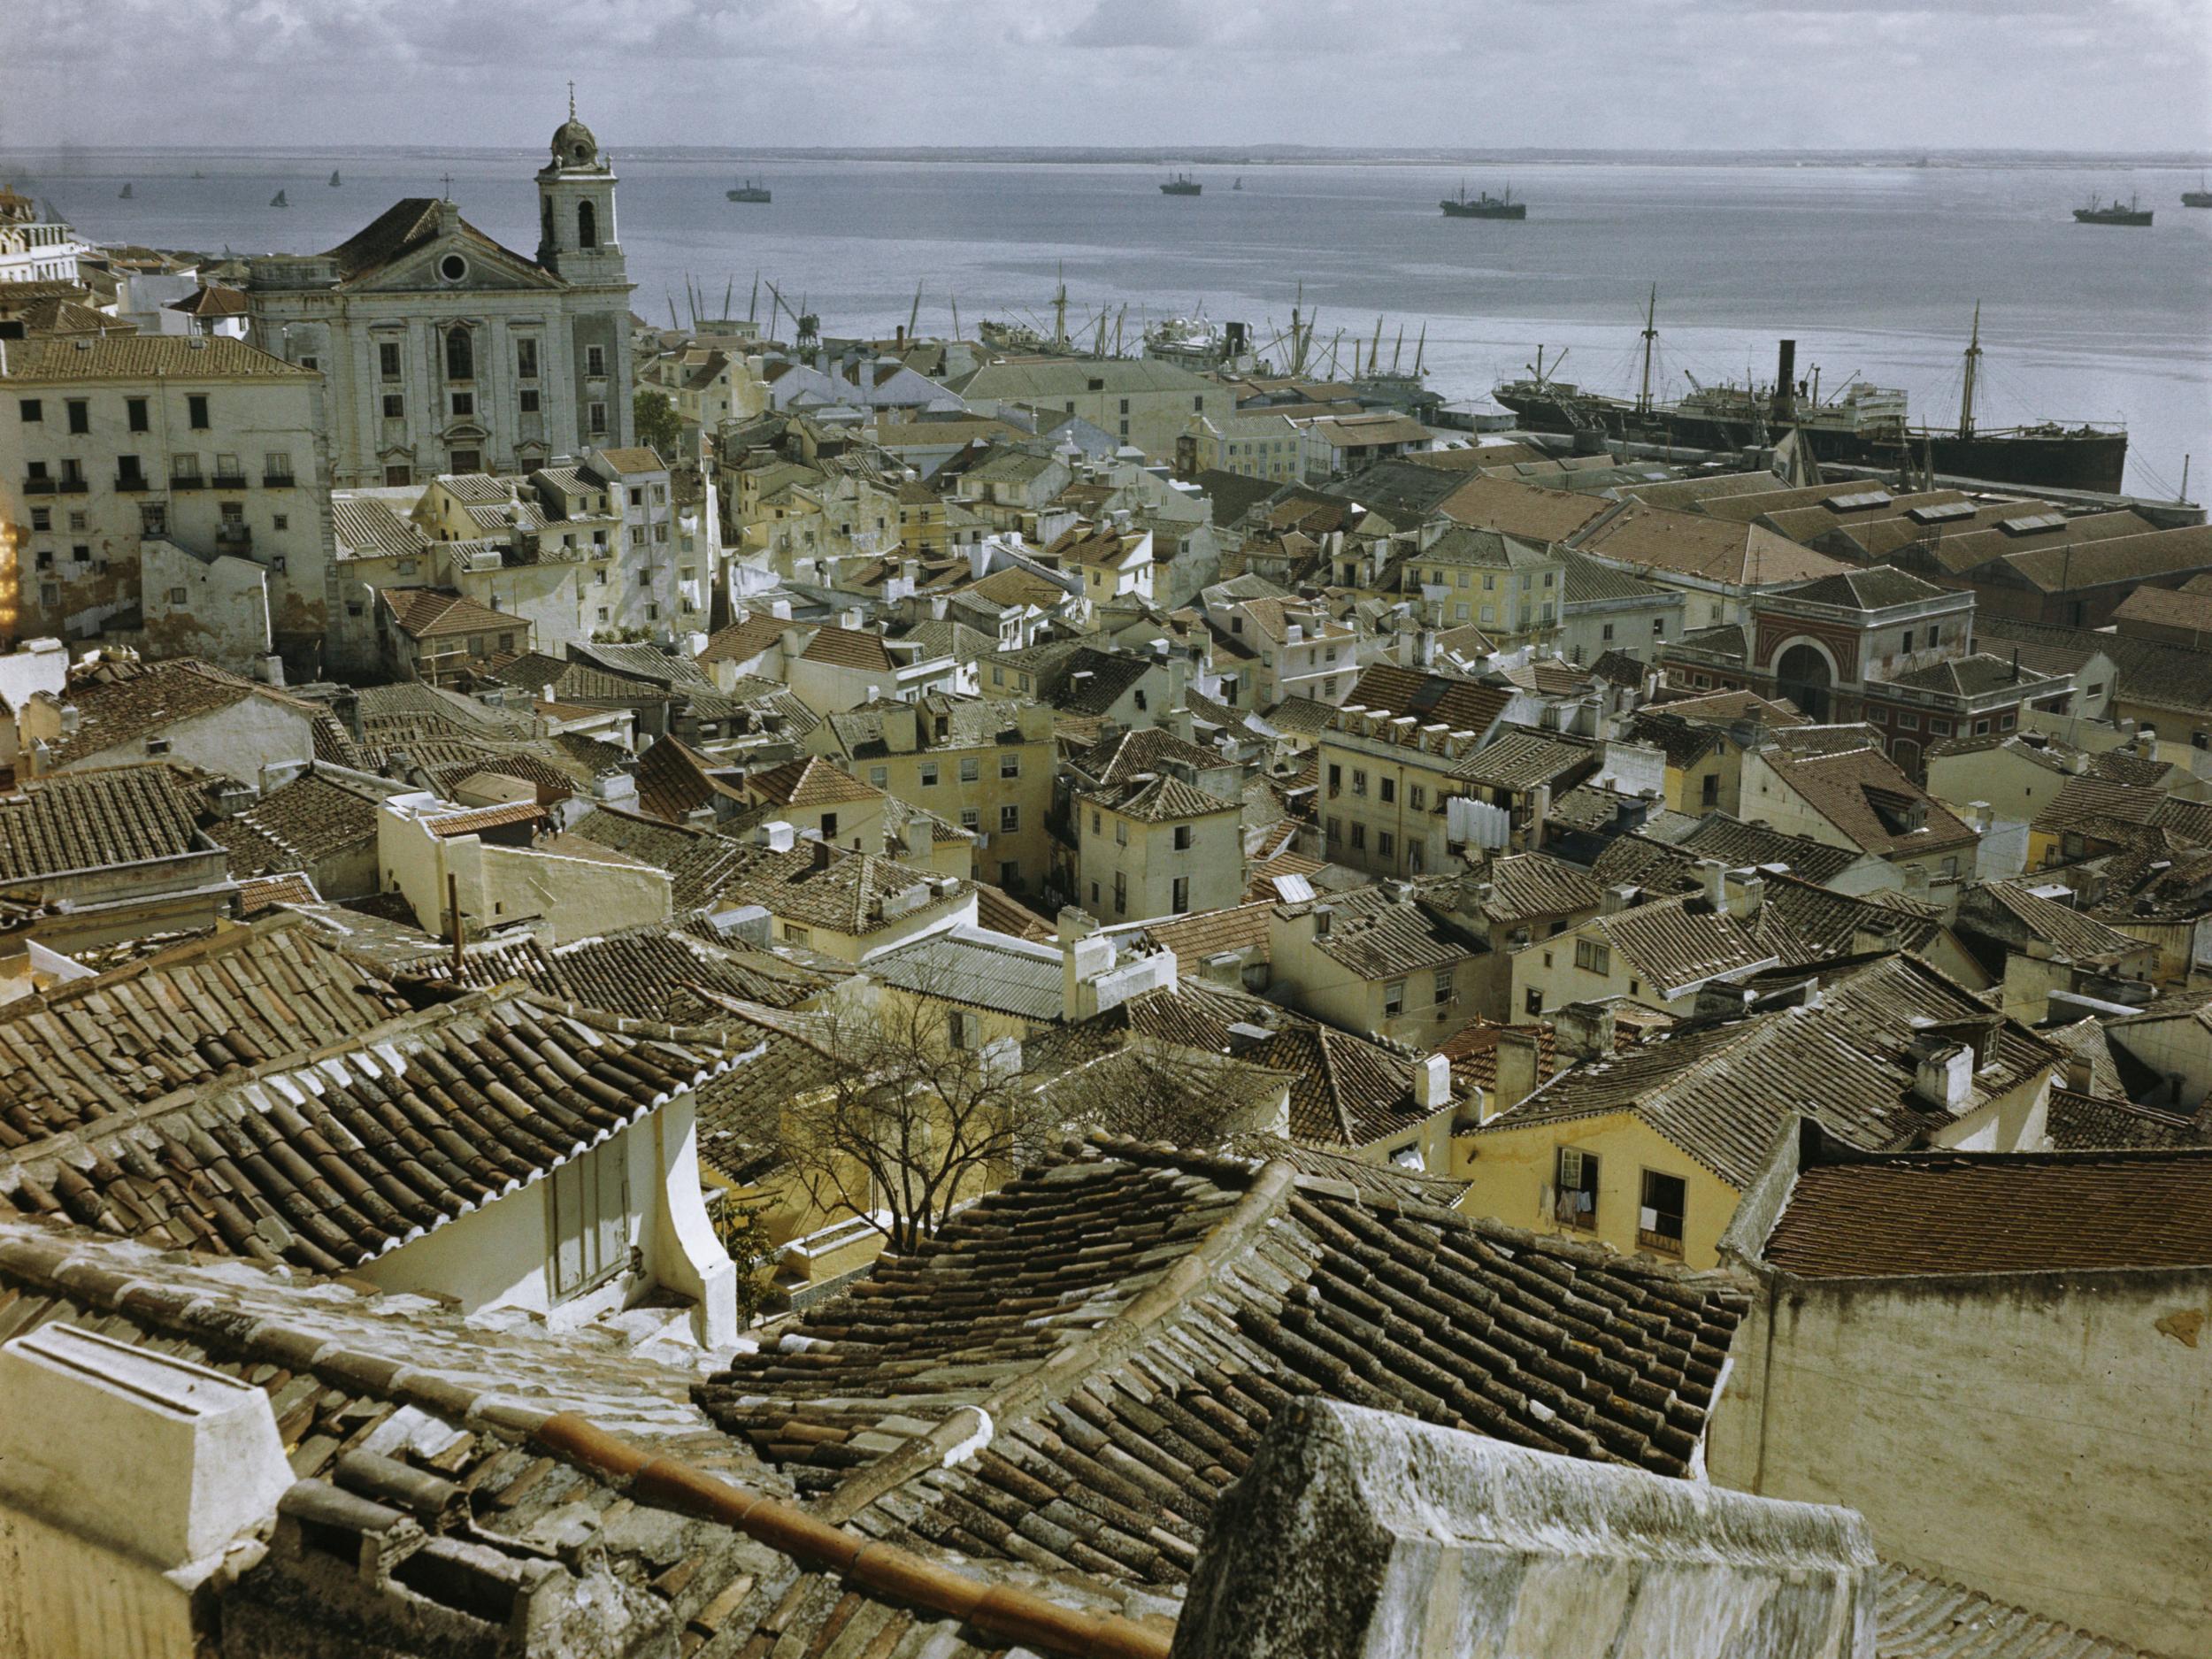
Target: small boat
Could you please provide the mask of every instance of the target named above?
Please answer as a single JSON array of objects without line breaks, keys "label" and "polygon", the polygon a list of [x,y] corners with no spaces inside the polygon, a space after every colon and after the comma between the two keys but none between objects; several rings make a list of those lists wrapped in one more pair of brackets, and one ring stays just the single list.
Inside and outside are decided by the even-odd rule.
[{"label": "small boat", "polygon": [[1202,186],[1185,173],[1171,176],[1169,180],[1161,184],[1159,188],[1163,194],[1174,196],[1199,196],[1202,193]]},{"label": "small boat", "polygon": [[732,203],[765,204],[772,203],[772,192],[768,187],[748,177],[741,185],[726,191],[726,199]]},{"label": "small boat", "polygon": [[333,188],[339,188],[342,185],[340,172],[334,168],[328,180],[328,187]]},{"label": "small boat", "polygon": [[2116,200],[2102,204],[2093,195],[2088,206],[2073,210],[2073,218],[2079,223],[2148,227],[2153,224],[2153,211],[2140,208],[2133,196],[2124,206]]},{"label": "small boat", "polygon": [[196,169],[190,176],[194,180],[205,180],[206,175],[204,170]]},{"label": "small boat", "polygon": [[2212,188],[2207,188],[2204,175],[2200,174],[2199,188],[2182,192],[2181,200],[2183,205],[2193,208],[2212,209]]},{"label": "small boat", "polygon": [[282,209],[289,207],[284,190],[280,188],[272,199],[269,204],[272,208]]},{"label": "small boat", "polygon": [[1233,183],[1232,191],[1241,191],[1243,188],[1241,175],[1238,175]]},{"label": "small boat", "polygon": [[1526,218],[1526,204],[1513,201],[1509,185],[1502,196],[1494,197],[1486,189],[1476,200],[1469,200],[1463,182],[1456,198],[1443,198],[1439,204],[1446,217],[1521,220]]},{"label": "small boat", "polygon": [[127,200],[133,199],[134,192],[133,185],[127,181],[119,193],[119,199]]}]

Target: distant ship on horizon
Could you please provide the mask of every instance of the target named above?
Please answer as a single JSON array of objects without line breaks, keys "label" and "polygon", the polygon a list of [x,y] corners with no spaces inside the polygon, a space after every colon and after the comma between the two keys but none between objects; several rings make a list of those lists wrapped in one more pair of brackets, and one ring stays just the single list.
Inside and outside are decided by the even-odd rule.
[{"label": "distant ship on horizon", "polygon": [[1463,180],[1457,196],[1443,198],[1439,204],[1445,217],[1478,219],[1523,220],[1526,216],[1526,204],[1512,200],[1509,184],[1502,196],[1494,197],[1486,190],[1478,197],[1470,201]]},{"label": "distant ship on horizon", "polygon": [[271,208],[282,209],[288,208],[288,202],[285,190],[280,188],[272,199],[269,204]]},{"label": "distant ship on horizon", "polygon": [[127,200],[133,199],[134,190],[132,183],[126,181],[119,193],[119,199]]},{"label": "distant ship on horizon", "polygon": [[726,191],[726,198],[732,203],[765,204],[772,203],[772,191],[768,187],[748,177],[741,185]]},{"label": "distant ship on horizon", "polygon": [[339,170],[334,169],[328,180],[328,187],[333,188],[340,188],[342,184],[342,179]]},{"label": "distant ship on horizon", "polygon": [[1164,195],[1177,196],[1199,196],[1203,187],[1187,173],[1179,173],[1171,176],[1170,180],[1161,184],[1159,188]]},{"label": "distant ship on horizon", "polygon": [[2212,188],[2206,188],[2205,176],[2200,173],[2199,188],[2193,190],[2185,190],[2181,196],[2182,204],[2187,207],[2212,209]]},{"label": "distant ship on horizon", "polygon": [[2093,196],[2087,206],[2073,210],[2073,218],[2079,223],[2147,227],[2153,224],[2153,211],[2140,208],[2136,197],[2131,195],[2128,203],[2123,205],[2116,199],[2108,204],[2101,204],[2100,199]]}]

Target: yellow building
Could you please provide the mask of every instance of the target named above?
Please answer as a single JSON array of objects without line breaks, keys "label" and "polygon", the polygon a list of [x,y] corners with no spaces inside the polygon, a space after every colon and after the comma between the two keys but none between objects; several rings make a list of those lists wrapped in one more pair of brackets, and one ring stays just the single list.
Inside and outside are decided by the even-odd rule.
[{"label": "yellow building", "polygon": [[1716,1267],[1717,1240],[1778,1138],[1800,1115],[1869,1151],[1921,1142],[1978,1150],[2031,1150],[2045,1142],[2047,1098],[2064,1056],[2023,1025],[1993,1012],[1955,982],[1911,956],[1897,953],[1820,969],[1779,969],[1750,980],[1751,1002],[1739,1015],[1617,1051],[1613,1004],[1573,1003],[1552,1015],[1562,1070],[1543,1087],[1454,1137],[1451,1174],[1470,1182],[1465,1208],[1534,1231],[1589,1238],[1621,1251]]},{"label": "yellow building", "polygon": [[877,789],[954,822],[975,836],[975,875],[1014,894],[1040,891],[1051,870],[1052,842],[1047,821],[1052,806],[1055,752],[1050,710],[1014,700],[930,693],[910,703],[879,700],[827,716],[805,739],[807,746]]}]

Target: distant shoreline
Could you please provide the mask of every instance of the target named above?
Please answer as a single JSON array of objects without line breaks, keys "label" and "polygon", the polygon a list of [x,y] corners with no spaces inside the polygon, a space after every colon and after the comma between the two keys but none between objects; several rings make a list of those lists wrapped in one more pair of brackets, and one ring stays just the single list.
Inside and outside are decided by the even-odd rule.
[{"label": "distant shoreline", "polygon": [[[747,160],[892,162],[954,165],[1215,166],[1232,167],[1369,165],[1444,168],[1506,165],[1738,167],[1787,169],[1816,167],[1890,168],[1939,170],[2072,170],[2098,166],[2196,168],[2212,167],[2212,151],[2064,151],[2016,150],[1744,150],[1383,149],[1282,145],[1113,148],[1008,146],[901,147],[614,145],[611,152],[637,159],[723,163]],[[0,172],[16,159],[166,156],[196,158],[426,156],[490,159],[536,155],[539,146],[322,145],[201,147],[168,144],[28,147],[0,152]]]}]

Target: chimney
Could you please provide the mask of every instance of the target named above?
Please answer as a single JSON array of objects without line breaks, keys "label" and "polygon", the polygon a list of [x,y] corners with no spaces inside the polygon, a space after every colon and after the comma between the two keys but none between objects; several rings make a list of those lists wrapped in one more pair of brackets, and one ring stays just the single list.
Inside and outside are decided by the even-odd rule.
[{"label": "chimney", "polygon": [[1779,341],[1777,377],[1772,397],[1772,417],[1778,423],[1793,421],[1793,418],[1795,342],[1793,338]]},{"label": "chimney", "polygon": [[1616,1010],[1610,1002],[1583,1002],[1567,1004],[1552,1016],[1556,1050],[1563,1061],[1603,1060],[1610,1057],[1615,1049]]},{"label": "chimney", "polygon": [[1600,908],[1600,915],[1611,915],[1632,907],[1637,902],[1640,890],[1637,886],[1628,883],[1616,883],[1604,887]]},{"label": "chimney", "polygon": [[1432,1053],[1414,1063],[1411,1083],[1415,1103],[1423,1112],[1433,1112],[1449,1104],[1452,1095],[1449,1061],[1441,1053]]},{"label": "chimney", "polygon": [[1319,904],[1313,907],[1310,913],[1311,919],[1313,934],[1316,940],[1331,936],[1333,922],[1333,908],[1325,904]]},{"label": "chimney", "polygon": [[1764,879],[1755,868],[1746,872],[1740,878],[1732,878],[1729,883],[1728,912],[1739,920],[1748,922],[1757,918],[1763,905],[1765,883]]},{"label": "chimney", "polygon": [[1971,1045],[1944,1038],[1922,1038],[1912,1045],[1917,1059],[1913,1094],[1923,1103],[1954,1114],[1962,1110],[1970,1097],[1974,1071],[1974,1050]]},{"label": "chimney", "polygon": [[902,839],[906,860],[917,864],[926,864],[931,857],[933,841],[933,827],[928,819],[918,816],[909,819],[904,826]]},{"label": "chimney", "polygon": [[1925,865],[1915,864],[1901,866],[1904,883],[1903,891],[1907,895],[1919,899],[1926,899],[1930,889],[1930,876]]},{"label": "chimney", "polygon": [[755,833],[756,842],[773,852],[790,852],[795,845],[795,831],[790,823],[781,820],[773,820],[757,826]]},{"label": "chimney", "polygon": [[2090,1057],[2085,1054],[2075,1053],[2068,1055],[2063,1066],[2062,1080],[2064,1088],[2078,1094],[2090,1094],[2093,1092],[2093,1064]]},{"label": "chimney", "polygon": [[1717,912],[1725,909],[1726,865],[1720,861],[1713,859],[1701,859],[1698,863],[1698,871],[1702,886],[1702,895],[1706,902]]},{"label": "chimney", "polygon": [[1497,1033],[1495,1075],[1489,1117],[1510,1108],[1536,1091],[1541,1039],[1540,1028],[1534,1026],[1509,1026]]}]

